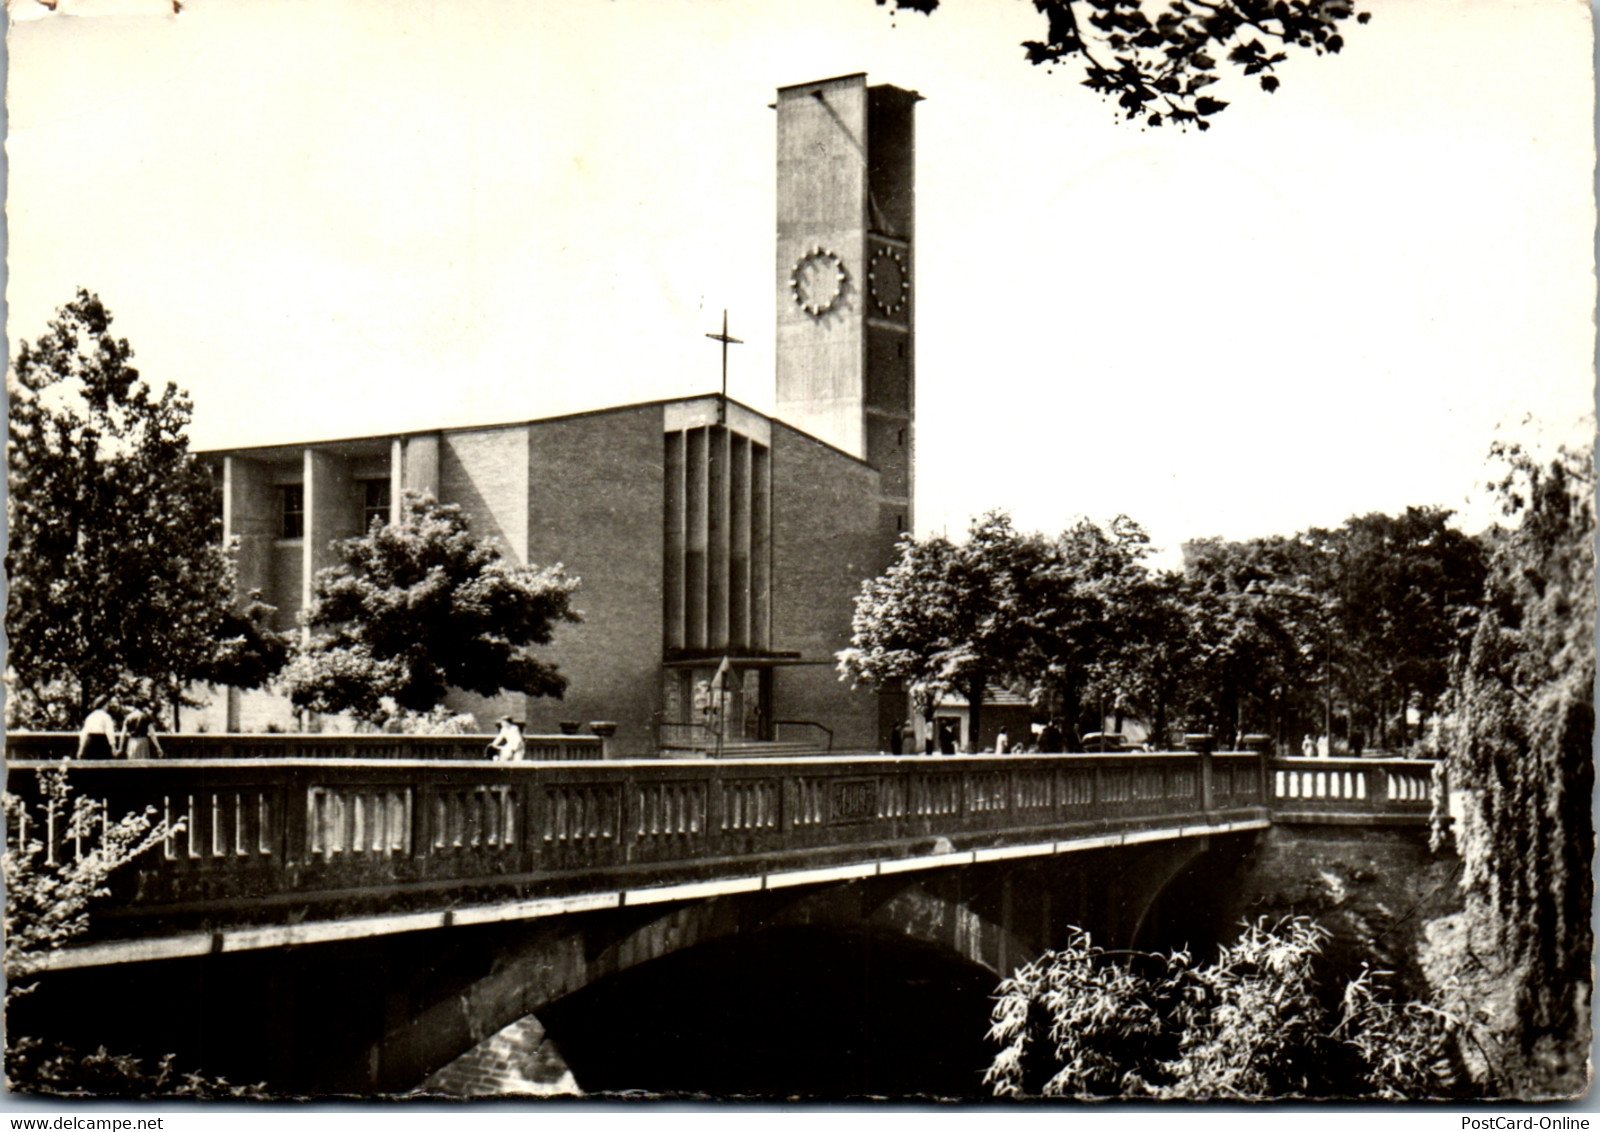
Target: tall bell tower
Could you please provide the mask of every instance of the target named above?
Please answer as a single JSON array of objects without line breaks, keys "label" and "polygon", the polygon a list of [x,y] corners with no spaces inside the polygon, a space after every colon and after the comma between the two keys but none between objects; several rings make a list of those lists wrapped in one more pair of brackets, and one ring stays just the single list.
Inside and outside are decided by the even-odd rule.
[{"label": "tall bell tower", "polygon": [[920,95],[888,85],[868,86],[864,73],[781,88],[777,103],[776,413],[779,418],[867,462],[881,472],[880,524],[890,542],[900,531],[912,529],[914,426],[914,158],[913,109]]}]

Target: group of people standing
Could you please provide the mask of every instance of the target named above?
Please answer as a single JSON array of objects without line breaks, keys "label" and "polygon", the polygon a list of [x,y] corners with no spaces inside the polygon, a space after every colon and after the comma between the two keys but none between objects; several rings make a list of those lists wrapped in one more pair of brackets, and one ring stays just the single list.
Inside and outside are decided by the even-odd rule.
[{"label": "group of people standing", "polygon": [[[957,753],[957,731],[954,721],[941,718],[934,720],[926,730],[923,754],[939,754],[952,755]],[[914,736],[914,729],[905,722],[897,722],[890,731],[890,753],[897,755],[908,753],[905,748],[907,739]]]},{"label": "group of people standing", "polygon": [[159,730],[154,714],[137,707],[128,710],[119,728],[113,714],[113,706],[108,697],[100,696],[95,699],[80,731],[76,757],[80,759],[110,759],[115,758],[142,759],[166,757],[157,734]]},{"label": "group of people standing", "polygon": [[[993,750],[995,754],[1021,753],[1061,753],[1065,748],[1060,730],[1052,723],[1046,724],[1026,745],[1014,744],[1004,726],[999,730]],[[958,720],[937,716],[925,729],[924,754],[954,755],[958,753],[959,726]],[[916,752],[906,750],[907,740],[915,735],[914,724],[902,721],[895,724],[890,733],[890,754],[897,755]]]},{"label": "group of people standing", "polygon": [[[115,707],[107,696],[95,698],[79,733],[76,755],[77,759],[145,759],[166,757],[159,738],[159,728],[154,714],[137,707],[128,710],[119,727],[114,715]],[[488,748],[489,757],[502,761],[522,761],[526,756],[526,745],[522,721],[506,716],[499,720],[499,732]]]},{"label": "group of people standing", "polygon": [[1326,758],[1330,756],[1330,743],[1327,735],[1313,736],[1306,733],[1301,745],[1302,756],[1308,758],[1317,757]]}]

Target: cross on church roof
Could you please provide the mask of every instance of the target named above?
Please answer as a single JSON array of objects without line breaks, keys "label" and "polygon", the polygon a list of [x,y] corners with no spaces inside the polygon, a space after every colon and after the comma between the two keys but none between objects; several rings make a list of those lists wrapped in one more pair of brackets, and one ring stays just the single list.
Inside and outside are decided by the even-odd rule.
[{"label": "cross on church roof", "polygon": [[729,344],[743,344],[742,340],[730,337],[728,333],[728,313],[726,308],[723,313],[722,333],[706,333],[706,337],[720,342],[722,346],[721,353],[722,383],[718,411],[718,424],[725,423],[726,417],[728,350]]}]

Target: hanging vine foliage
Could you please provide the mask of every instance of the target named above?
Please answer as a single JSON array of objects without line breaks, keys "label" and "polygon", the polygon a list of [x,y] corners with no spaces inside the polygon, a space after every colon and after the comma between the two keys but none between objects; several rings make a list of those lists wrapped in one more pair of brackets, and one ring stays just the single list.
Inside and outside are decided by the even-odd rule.
[{"label": "hanging vine foliage", "polygon": [[1546,1034],[1561,1036],[1580,1020],[1574,1013],[1591,978],[1594,828],[1592,816],[1595,655],[1594,470],[1591,454],[1567,451],[1543,465],[1517,446],[1497,445],[1492,454],[1506,469],[1494,487],[1515,527],[1499,533],[1486,593],[1486,609],[1473,640],[1470,658],[1457,680],[1458,732],[1452,771],[1469,798],[1469,812],[1457,835],[1467,870],[1467,882],[1488,902],[1506,957],[1520,970],[1518,1007],[1525,1046]]}]

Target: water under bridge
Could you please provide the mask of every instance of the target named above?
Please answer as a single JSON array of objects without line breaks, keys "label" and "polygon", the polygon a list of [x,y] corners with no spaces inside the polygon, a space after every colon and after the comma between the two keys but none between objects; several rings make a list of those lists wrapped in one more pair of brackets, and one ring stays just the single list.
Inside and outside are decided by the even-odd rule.
[{"label": "water under bridge", "polygon": [[[283,1089],[397,1091],[414,1088],[524,1018],[555,1016],[670,957],[764,939],[818,956],[832,938],[870,938],[897,969],[946,959],[982,986],[1058,941],[1068,924],[1086,925],[1111,945],[1163,939],[1161,929],[1235,909],[1198,877],[1231,875],[1273,832],[1317,843],[1424,845],[1441,784],[1430,761],[1275,758],[1256,752],[605,761],[592,737],[549,739],[543,760],[501,764],[478,758],[483,740],[388,736],[170,736],[166,760],[67,763],[74,790],[105,801],[110,815],[146,810],[169,824],[161,845],[116,874],[84,937],[46,957],[45,989],[86,1011],[114,996],[134,1017],[185,1000],[190,1019],[162,1036],[169,1047],[214,1056],[234,1080],[263,1075]],[[33,801],[27,829],[54,857],[79,851],[37,785],[59,752],[63,737],[9,736],[9,790]],[[238,1017],[257,1019],[255,1037],[239,1034]],[[613,1014],[639,995],[609,999]]]}]

